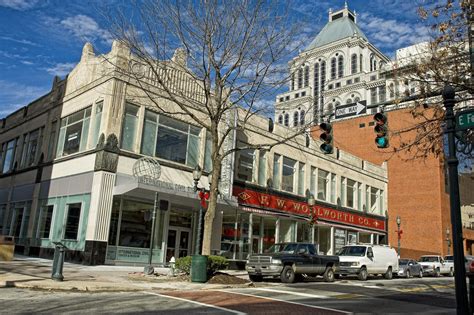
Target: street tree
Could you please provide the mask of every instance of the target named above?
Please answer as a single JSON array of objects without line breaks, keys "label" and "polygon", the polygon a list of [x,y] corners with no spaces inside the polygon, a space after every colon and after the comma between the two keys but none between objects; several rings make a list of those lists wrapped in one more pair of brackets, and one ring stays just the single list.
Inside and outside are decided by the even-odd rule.
[{"label": "street tree", "polygon": [[[200,1],[147,0],[135,2],[132,11],[116,10],[107,13],[111,34],[132,52],[133,63],[121,66],[121,75],[128,78],[140,91],[134,95],[139,101],[154,107],[160,112],[192,123],[206,130],[212,165],[212,175],[208,207],[205,215],[202,254],[208,256],[211,252],[211,237],[216,210],[222,168],[227,166],[226,159],[239,148],[234,145],[236,134],[244,132],[253,116],[259,114],[267,115],[271,113],[275,93],[288,79],[286,64],[289,58],[300,46],[296,39],[300,25],[289,13],[289,4],[260,0],[226,1],[204,0]],[[307,126],[300,126],[273,143],[262,143],[250,147],[267,149],[289,140],[306,131]]]},{"label": "street tree", "polygon": [[430,41],[418,46],[418,50],[413,57],[407,57],[403,60],[397,60],[387,74],[395,83],[392,93],[396,94],[395,103],[412,102],[414,106],[409,107],[413,120],[410,126],[400,130],[392,130],[392,136],[398,139],[398,145],[393,148],[394,152],[406,151],[410,159],[422,159],[431,156],[442,156],[444,148],[443,131],[443,125],[445,113],[441,96],[441,91],[445,85],[451,85],[457,92],[458,107],[472,105],[473,83],[473,71],[472,52],[470,55],[470,44],[472,48],[472,35],[470,31],[473,23],[472,16],[472,5],[470,0],[444,0],[442,1],[430,1],[424,6],[418,8],[418,15],[424,22],[429,32]]}]

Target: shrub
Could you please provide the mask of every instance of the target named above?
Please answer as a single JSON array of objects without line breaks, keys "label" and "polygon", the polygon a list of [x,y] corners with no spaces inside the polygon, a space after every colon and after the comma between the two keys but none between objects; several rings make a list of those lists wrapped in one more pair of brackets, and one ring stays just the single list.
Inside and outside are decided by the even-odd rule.
[{"label": "shrub", "polygon": [[[209,276],[214,275],[218,270],[225,269],[228,265],[228,260],[224,257],[210,255],[212,256],[208,256],[207,268],[207,272]],[[191,267],[192,263],[192,256],[187,256],[176,259],[175,266],[176,269],[188,275],[190,274]]]}]

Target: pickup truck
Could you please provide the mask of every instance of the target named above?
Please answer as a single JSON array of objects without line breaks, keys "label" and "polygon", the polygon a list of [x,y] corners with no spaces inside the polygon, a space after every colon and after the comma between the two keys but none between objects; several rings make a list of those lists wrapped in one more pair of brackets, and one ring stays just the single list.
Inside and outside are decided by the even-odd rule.
[{"label": "pickup truck", "polygon": [[339,272],[339,256],[317,255],[314,244],[308,243],[276,243],[268,251],[262,254],[254,254],[249,257],[246,264],[246,269],[249,275],[250,280],[254,282],[262,281],[263,277],[279,277],[283,283],[292,283],[302,279],[302,275],[315,276],[323,276],[326,282],[333,282],[335,278],[335,273]]},{"label": "pickup truck", "polygon": [[419,262],[422,266],[424,274],[429,274],[438,277],[442,274],[452,276],[454,275],[454,267],[452,262],[448,262],[444,260],[441,256],[433,255],[425,255],[420,258]]}]

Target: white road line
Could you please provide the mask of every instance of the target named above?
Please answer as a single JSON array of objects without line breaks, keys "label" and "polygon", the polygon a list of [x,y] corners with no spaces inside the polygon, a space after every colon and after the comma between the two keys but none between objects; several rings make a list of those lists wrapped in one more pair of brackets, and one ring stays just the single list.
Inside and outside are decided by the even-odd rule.
[{"label": "white road line", "polygon": [[[235,294],[239,294],[241,295],[248,296],[265,299],[281,302],[286,303],[303,306],[317,309],[338,312],[346,314],[353,314],[352,312],[348,312],[340,310],[314,305],[306,304],[290,301],[284,300],[268,297],[252,294],[239,292],[228,290],[216,290],[218,291]],[[282,291],[277,291],[280,292]]]},{"label": "white road line", "polygon": [[154,295],[166,298],[174,299],[186,302],[193,303],[198,305],[221,310],[225,311],[239,315],[247,315],[247,313],[242,312],[213,305],[199,302],[183,298],[165,295],[157,293],[143,291],[142,293],[148,294],[150,295]]},{"label": "white road line", "polygon": [[328,296],[320,295],[305,293],[290,291],[280,290],[264,288],[251,288],[254,290],[270,292],[273,292],[285,294],[289,294],[299,296],[315,298],[322,299],[326,299],[330,297]]}]

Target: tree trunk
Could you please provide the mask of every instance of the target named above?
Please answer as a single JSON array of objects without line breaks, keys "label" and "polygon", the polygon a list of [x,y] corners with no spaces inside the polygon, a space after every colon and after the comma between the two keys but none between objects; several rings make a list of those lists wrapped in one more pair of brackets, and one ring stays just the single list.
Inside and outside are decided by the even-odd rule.
[{"label": "tree trunk", "polygon": [[213,225],[216,211],[217,207],[218,189],[218,185],[220,177],[222,162],[221,160],[217,160],[213,165],[213,170],[211,183],[210,188],[210,192],[209,203],[208,208],[205,215],[204,224],[203,242],[202,249],[202,255],[211,255],[211,242],[213,229]]}]

